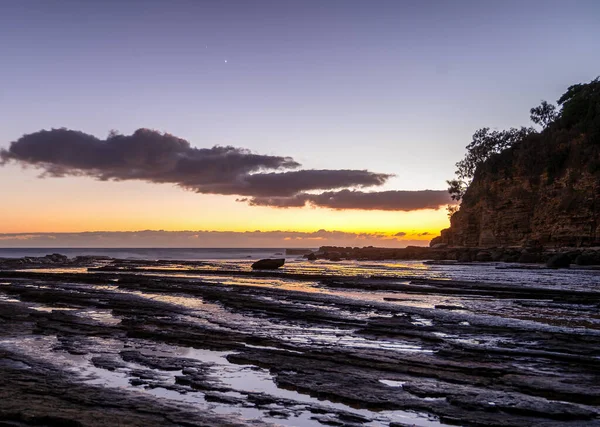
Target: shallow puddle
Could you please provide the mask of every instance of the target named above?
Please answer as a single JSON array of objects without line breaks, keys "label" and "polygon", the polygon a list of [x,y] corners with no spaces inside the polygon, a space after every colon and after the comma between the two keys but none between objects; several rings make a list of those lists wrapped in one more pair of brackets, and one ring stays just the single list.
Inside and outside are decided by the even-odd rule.
[{"label": "shallow puddle", "polygon": [[[241,400],[240,405],[229,405],[207,401],[203,392],[188,389],[183,392],[169,388],[176,385],[176,377],[184,374],[181,370],[171,371],[152,369],[138,363],[122,362],[122,366],[112,371],[94,366],[91,361],[92,355],[75,355],[55,350],[59,342],[56,336],[32,336],[25,338],[0,340],[0,346],[45,362],[72,373],[87,384],[140,392],[160,398],[194,405],[198,409],[222,414],[237,415],[249,420],[254,419],[272,422],[278,425],[305,427],[323,426],[317,419],[323,417],[334,419],[341,413],[358,415],[370,420],[362,425],[373,427],[383,427],[395,422],[424,427],[444,426],[436,417],[409,411],[384,411],[376,412],[364,409],[357,409],[347,405],[314,398],[298,392],[279,388],[268,370],[249,365],[239,365],[231,363],[226,359],[230,352],[161,345],[139,341],[133,341],[126,345],[127,350],[138,350],[141,354],[167,358],[188,359],[203,366],[210,365],[210,373],[214,375],[217,389],[224,387],[232,390],[221,394]],[[123,347],[118,341],[97,339],[94,355],[102,354],[116,356]],[[245,399],[248,395],[258,393],[271,396],[282,401],[259,409]],[[152,371],[155,379],[147,386],[135,386],[130,383],[135,371]],[[383,384],[398,388],[402,384],[397,381],[380,380]],[[18,369],[29,368],[26,364],[21,363]],[[315,418],[315,409],[320,415]]]}]

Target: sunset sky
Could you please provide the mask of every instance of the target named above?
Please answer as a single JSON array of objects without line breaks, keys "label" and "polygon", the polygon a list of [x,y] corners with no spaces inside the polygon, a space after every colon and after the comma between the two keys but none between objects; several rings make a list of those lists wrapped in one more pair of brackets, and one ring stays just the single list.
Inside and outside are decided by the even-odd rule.
[{"label": "sunset sky", "polygon": [[[426,243],[447,225],[445,180],[453,177],[455,161],[460,160],[473,132],[480,127],[504,128],[529,124],[529,108],[546,99],[554,103],[570,84],[588,81],[600,75],[600,2],[596,1],[309,1],[24,1],[4,2],[0,14],[0,148],[5,165],[0,166],[0,246],[129,246],[158,244],[168,246],[316,246],[323,244],[402,246]],[[75,234],[88,231],[122,232],[139,230],[200,231],[192,234],[164,233],[153,241],[131,239],[131,234],[106,234],[108,241]],[[122,136],[107,140],[110,130],[117,130]],[[270,233],[253,240],[257,230]],[[224,151],[213,146],[232,146]]]}]

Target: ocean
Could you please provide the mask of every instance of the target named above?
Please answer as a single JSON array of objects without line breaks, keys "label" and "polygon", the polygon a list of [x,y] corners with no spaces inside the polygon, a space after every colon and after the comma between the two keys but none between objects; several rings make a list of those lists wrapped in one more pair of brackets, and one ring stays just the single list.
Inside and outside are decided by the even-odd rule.
[{"label": "ocean", "polygon": [[54,253],[59,253],[69,257],[82,256],[105,256],[122,259],[155,260],[243,260],[280,257],[298,258],[297,254],[287,256],[285,248],[0,248],[0,258],[39,257]]}]

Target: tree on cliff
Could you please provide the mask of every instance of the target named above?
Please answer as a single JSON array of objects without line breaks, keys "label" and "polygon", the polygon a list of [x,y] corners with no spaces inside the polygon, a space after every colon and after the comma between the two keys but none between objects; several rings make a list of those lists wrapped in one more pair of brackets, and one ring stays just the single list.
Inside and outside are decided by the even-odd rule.
[{"label": "tree on cliff", "polygon": [[[590,141],[600,144],[600,76],[589,83],[570,86],[557,102],[560,107],[560,112],[555,106],[543,100],[538,107],[531,108],[530,115],[532,122],[546,129],[552,124],[556,132],[560,130],[571,130],[586,134]],[[478,130],[473,134],[472,141],[466,148],[467,152],[464,158],[456,164],[456,178],[447,181],[449,194],[458,205],[473,179],[477,168],[493,156],[521,141],[525,140],[529,135],[537,133],[535,129],[531,127],[512,128],[508,130],[496,131],[486,127]]]},{"label": "tree on cliff", "polygon": [[[530,117],[533,122],[545,129],[554,123],[554,131],[565,130],[571,130],[586,134],[590,141],[600,144],[600,77],[586,84],[578,84],[570,86],[557,102],[561,108],[558,112],[557,107],[545,101],[530,110]],[[448,191],[455,202],[459,203],[473,179],[477,168],[493,156],[538,132],[531,127],[512,128],[508,130],[496,131],[486,127],[478,130],[473,134],[472,141],[466,147],[467,152],[464,158],[456,164],[456,178],[447,181]]]},{"label": "tree on cliff", "polygon": [[486,127],[478,130],[474,133],[470,144],[466,147],[467,152],[463,160],[456,163],[457,169],[455,173],[456,179],[446,181],[448,185],[448,191],[454,201],[459,202],[472,180],[478,166],[488,160],[492,155],[500,152],[516,143],[532,133],[536,133],[535,129],[523,127],[500,131],[493,131]]},{"label": "tree on cliff", "polygon": [[545,245],[600,245],[600,77],[588,83],[571,85],[558,100],[555,107],[545,102],[530,110],[532,120],[540,131],[534,134],[531,128],[511,129],[507,131],[491,131],[488,127],[476,131],[463,159],[457,163],[456,177],[448,182],[454,204],[450,206],[451,226],[440,238],[431,242],[459,246],[474,246],[484,241],[493,244],[512,245],[530,243]]},{"label": "tree on cliff", "polygon": [[466,182],[460,179],[455,179],[451,180],[447,180],[446,182],[448,185],[448,191],[451,196],[452,200],[459,202],[462,198],[467,187]]},{"label": "tree on cliff", "polygon": [[596,143],[600,143],[600,77],[597,78],[586,84],[578,84],[570,86],[557,102],[562,106],[560,117],[560,126],[566,129],[577,128],[578,131],[588,134],[589,138]]},{"label": "tree on cliff", "polygon": [[531,108],[530,113],[530,118],[532,122],[545,128],[551,123],[555,121],[559,117],[559,113],[556,111],[556,107],[552,104],[548,104],[544,99],[539,106]]}]

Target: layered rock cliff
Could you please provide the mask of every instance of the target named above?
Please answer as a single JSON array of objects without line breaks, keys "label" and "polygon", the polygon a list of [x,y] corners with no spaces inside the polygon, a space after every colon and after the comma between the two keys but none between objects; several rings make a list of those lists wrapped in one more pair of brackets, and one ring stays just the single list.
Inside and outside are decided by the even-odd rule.
[{"label": "layered rock cliff", "polygon": [[561,115],[542,132],[531,135],[498,154],[494,155],[477,168],[472,182],[465,193],[459,210],[451,218],[451,227],[442,231],[440,236],[432,241],[432,245],[444,243],[450,246],[481,247],[504,246],[600,246],[600,83],[598,79],[588,84],[572,86],[559,102],[564,106]]}]

